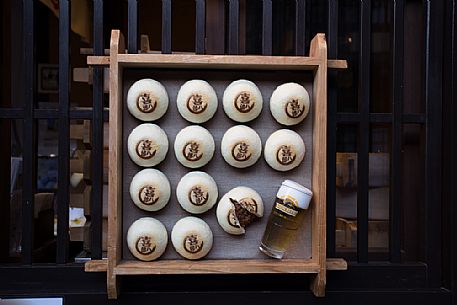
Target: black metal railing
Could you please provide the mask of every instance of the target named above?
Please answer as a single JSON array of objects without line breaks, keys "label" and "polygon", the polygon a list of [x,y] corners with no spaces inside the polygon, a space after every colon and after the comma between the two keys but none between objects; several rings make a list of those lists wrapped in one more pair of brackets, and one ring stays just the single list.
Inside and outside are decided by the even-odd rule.
[{"label": "black metal railing", "polygon": [[[358,112],[350,113],[337,111],[338,93],[336,88],[338,71],[329,71],[328,104],[328,128],[327,243],[328,255],[332,257],[341,255],[335,245],[336,197],[336,181],[337,125],[343,123],[358,124],[357,248],[355,260],[360,263],[370,262],[368,239],[368,196],[370,123],[391,123],[392,129],[390,176],[389,261],[396,264],[402,262],[401,251],[402,218],[401,204],[401,181],[402,125],[409,123],[420,124],[426,127],[425,191],[426,195],[425,237],[426,251],[424,261],[430,286],[436,287],[440,286],[442,265],[441,252],[441,221],[442,165],[441,161],[442,133],[441,125],[443,97],[442,86],[443,52],[444,4],[440,1],[424,1],[424,38],[426,47],[423,60],[425,65],[424,94],[426,102],[426,111],[422,114],[403,113],[404,81],[404,13],[406,0],[392,0],[392,82],[385,85],[392,87],[392,113],[374,113],[370,111],[371,39],[372,0],[361,0],[359,13],[358,102]],[[31,144],[23,152],[22,253],[22,264],[33,263],[33,217],[36,171],[37,119],[59,119],[59,154],[57,208],[58,217],[56,263],[69,263],[69,223],[68,219],[70,162],[69,143],[70,119],[91,119],[92,155],[91,238],[91,257],[99,260],[102,256],[103,148],[103,124],[107,119],[107,112],[103,109],[104,99],[103,87],[104,73],[101,67],[93,67],[93,110],[78,110],[70,108],[71,73],[70,58],[70,0],[59,0],[59,109],[38,109],[36,94],[36,51],[34,0],[23,0],[24,104],[23,108],[0,108],[0,119],[22,119],[24,124],[23,142]],[[306,18],[308,9],[313,10],[308,1],[296,0],[295,13],[295,55],[307,55],[307,28],[311,24]],[[328,58],[338,59],[340,0],[327,0],[327,28]],[[222,39],[228,38],[227,54],[240,54],[240,4],[238,0],[229,0],[227,30]],[[262,0],[262,37],[260,49],[263,55],[271,55],[275,42],[273,38],[273,0]],[[104,25],[104,7],[108,1],[94,0],[93,35],[94,55],[104,55],[104,36],[110,31]],[[196,0],[195,53],[202,54],[206,53],[206,0]],[[128,18],[127,45],[129,53],[138,53],[138,0],[128,0]],[[162,53],[172,53],[172,0],[162,0]]]}]

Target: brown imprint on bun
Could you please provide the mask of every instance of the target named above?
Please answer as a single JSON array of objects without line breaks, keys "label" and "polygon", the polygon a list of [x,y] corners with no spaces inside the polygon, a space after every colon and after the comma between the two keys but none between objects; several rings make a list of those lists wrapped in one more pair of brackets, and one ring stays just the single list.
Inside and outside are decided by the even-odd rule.
[{"label": "brown imprint on bun", "polygon": [[237,219],[235,214],[235,210],[236,209],[232,208],[229,211],[228,215],[227,213],[227,220],[230,226],[237,228],[240,228],[240,226],[237,222]]},{"label": "brown imprint on bun", "polygon": [[152,238],[148,236],[140,236],[137,240],[135,247],[138,252],[143,255],[148,255],[154,252],[157,246],[153,245]]},{"label": "brown imprint on bun", "polygon": [[157,99],[150,94],[152,93],[146,92],[142,92],[138,97],[137,102],[136,104],[139,111],[145,113],[149,113],[153,112],[156,108],[158,103]]},{"label": "brown imprint on bun", "polygon": [[198,206],[204,205],[208,200],[209,196],[208,192],[204,190],[202,186],[198,185],[194,185],[189,192],[188,197],[189,200],[193,205]]},{"label": "brown imprint on bun", "polygon": [[246,161],[250,158],[252,154],[249,150],[249,144],[246,143],[242,141],[237,143],[232,147],[232,156],[236,161],[240,161],[241,162]]},{"label": "brown imprint on bun", "polygon": [[242,91],[235,97],[234,102],[234,106],[239,112],[243,113],[247,113],[251,111],[254,107],[255,106],[255,102],[251,99],[251,96],[250,92],[246,91]]},{"label": "brown imprint on bun", "polygon": [[185,144],[182,151],[183,156],[189,161],[197,161],[201,159],[203,155],[203,154],[200,150],[200,145],[199,143],[194,141],[190,141]]},{"label": "brown imprint on bun", "polygon": [[195,93],[191,94],[187,100],[186,105],[189,111],[195,114],[199,114],[205,111],[208,105],[208,104],[205,100],[201,94]]},{"label": "brown imprint on bun", "polygon": [[139,199],[143,204],[148,205],[152,205],[156,203],[159,199],[159,192],[153,186],[147,185],[143,187],[142,187],[139,192]]},{"label": "brown imprint on bun", "polygon": [[200,239],[198,235],[194,234],[190,234],[192,235],[188,235],[184,238],[183,245],[183,246],[185,250],[186,251],[193,254],[198,253],[203,247],[203,240]]},{"label": "brown imprint on bun", "polygon": [[285,111],[288,117],[293,118],[297,118],[301,116],[304,113],[305,107],[299,100],[300,99],[292,99],[288,101],[285,106]]},{"label": "brown imprint on bun", "polygon": [[136,146],[136,152],[139,157],[143,159],[150,159],[156,155],[157,149],[155,146],[153,141],[148,139],[144,139],[139,141]]},{"label": "brown imprint on bun", "polygon": [[292,146],[290,145],[281,145],[278,149],[276,154],[276,158],[279,163],[284,166],[289,165],[294,162],[296,158],[296,154]]}]

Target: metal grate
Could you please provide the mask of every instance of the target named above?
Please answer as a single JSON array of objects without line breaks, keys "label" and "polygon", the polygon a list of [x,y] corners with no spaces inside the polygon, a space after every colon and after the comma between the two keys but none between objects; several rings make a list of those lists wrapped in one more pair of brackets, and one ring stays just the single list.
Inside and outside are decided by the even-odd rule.
[{"label": "metal grate", "polygon": [[[335,197],[337,124],[342,123],[358,124],[358,178],[357,215],[358,219],[357,262],[364,263],[369,262],[368,243],[368,185],[369,163],[369,128],[371,123],[387,123],[392,125],[392,148],[391,171],[389,260],[393,263],[401,263],[401,180],[401,164],[402,125],[406,123],[420,124],[426,126],[426,202],[425,241],[428,249],[425,257],[430,285],[437,286],[440,282],[441,259],[440,250],[443,242],[440,238],[441,208],[441,160],[442,74],[443,58],[439,55],[443,53],[442,37],[444,5],[441,1],[424,1],[425,19],[425,86],[426,114],[403,113],[404,55],[404,10],[406,0],[393,0],[392,81],[391,85],[393,105],[391,113],[370,113],[371,12],[373,0],[361,0],[360,4],[359,27],[359,58],[358,111],[353,113],[337,112],[338,93],[336,89],[337,71],[329,71],[328,145],[327,246],[329,257],[339,255],[335,246]],[[58,214],[57,263],[69,262],[68,208],[69,196],[69,124],[71,119],[86,119],[92,121],[92,177],[91,222],[92,258],[100,259],[102,255],[102,199],[103,177],[103,122],[107,120],[107,113],[103,108],[103,68],[95,67],[93,71],[93,110],[70,110],[69,98],[70,90],[70,0],[60,0],[59,37],[59,110],[38,109],[36,101],[36,61],[35,51],[34,0],[23,0],[24,60],[26,71],[24,75],[24,108],[0,108],[0,119],[22,119],[24,123],[23,141],[31,144],[23,156],[24,187],[23,198],[23,232],[22,247],[24,264],[32,264],[33,236],[33,213],[36,173],[36,119],[59,119],[59,139]],[[305,17],[311,15],[313,7],[306,0],[296,0],[294,41],[296,55],[306,55],[307,32],[311,21]],[[227,54],[240,54],[240,0],[229,0],[228,4],[227,37]],[[341,0],[327,0],[327,34],[329,59],[338,59],[339,19],[339,7]],[[263,55],[271,55],[275,43],[273,35],[273,0],[262,0],[261,51]],[[104,55],[104,34],[108,29],[104,28],[104,6],[108,2],[101,0],[94,0],[93,34],[95,55]],[[206,49],[206,0],[196,0],[196,20],[195,53],[204,54]],[[128,53],[138,53],[138,0],[128,0]],[[162,53],[172,53],[172,0],[162,0]]]}]

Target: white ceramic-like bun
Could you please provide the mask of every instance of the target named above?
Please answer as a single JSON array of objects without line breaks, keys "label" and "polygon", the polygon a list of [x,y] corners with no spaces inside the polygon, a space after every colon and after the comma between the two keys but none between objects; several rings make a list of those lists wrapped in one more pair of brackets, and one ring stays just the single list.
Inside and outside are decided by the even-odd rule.
[{"label": "white ceramic-like bun", "polygon": [[258,117],[262,110],[263,105],[263,101],[261,93],[258,87],[252,82],[248,80],[241,79],[231,83],[224,91],[223,100],[223,104],[224,110],[228,117],[235,121],[243,123],[253,120]]},{"label": "white ceramic-like bun", "polygon": [[171,189],[170,184],[166,176],[158,170],[154,169],[143,169],[134,176],[130,184],[130,196],[135,205],[144,210],[149,211],[157,211],[163,208],[169,201],[171,193]]},{"label": "white ceramic-like bun", "polygon": [[178,161],[183,165],[190,168],[198,168],[207,164],[212,158],[214,153],[215,147],[214,139],[208,130],[198,125],[189,126],[181,130],[177,135],[175,139],[174,146],[175,155]]},{"label": "white ceramic-like bun", "polygon": [[129,88],[127,96],[127,104],[129,112],[135,117],[143,121],[154,121],[162,117],[167,112],[169,101],[167,91],[161,83],[152,79],[142,79],[137,81]]},{"label": "white ceramic-like bun", "polygon": [[278,123],[289,126],[291,125],[295,125],[301,122],[308,114],[310,106],[310,98],[308,93],[304,87],[296,83],[286,83],[277,87],[270,98],[270,110],[273,116]]},{"label": "white ceramic-like bun", "polygon": [[172,243],[176,251],[182,256],[187,259],[195,260],[206,256],[211,249],[213,242],[213,235],[211,230],[207,223],[201,219],[196,217],[189,216],[179,220],[174,226],[172,230],[171,237]]},{"label": "white ceramic-like bun", "polygon": [[168,241],[168,237],[166,229],[160,221],[150,217],[145,217],[137,220],[129,227],[127,234],[127,245],[132,254],[137,258],[144,261],[151,261],[160,257],[165,251]]},{"label": "white ceramic-like bun", "polygon": [[212,118],[217,109],[218,101],[216,93],[212,87],[208,82],[201,80],[190,80],[181,86],[177,96],[177,104],[178,110],[182,117],[188,121],[194,123],[202,123],[207,121]]},{"label": "white ceramic-like bun", "polygon": [[300,165],[304,158],[306,149],[303,139],[301,138],[299,134],[291,130],[285,129],[281,129],[271,134],[265,143],[264,156],[267,163],[274,169],[280,171],[288,171]]},{"label": "white ceramic-like bun", "polygon": [[145,123],[140,125],[133,129],[128,138],[128,153],[133,162],[140,166],[147,167],[155,166],[165,159],[168,149],[168,140],[164,131],[156,124]]},{"label": "white ceramic-like bun", "polygon": [[242,125],[236,125],[227,130],[224,135],[221,142],[221,152],[225,161],[230,165],[239,168],[243,168],[248,167],[256,163],[261,154],[262,146],[260,137],[252,128]]},{"label": "white ceramic-like bun", "polygon": [[177,199],[183,209],[193,214],[200,214],[205,212],[212,208],[217,201],[218,193],[217,184],[211,176],[204,172],[199,171],[190,172],[182,177],[177,186],[176,191]]},{"label": "white ceramic-like bun", "polygon": [[264,207],[262,199],[256,191],[248,187],[239,186],[226,193],[220,200],[216,210],[216,214],[218,222],[225,232],[235,235],[240,235],[245,233],[245,229],[240,224],[235,213],[235,208],[233,204],[230,200],[230,198],[243,203],[248,209],[252,213],[258,217],[262,217],[264,212]]}]

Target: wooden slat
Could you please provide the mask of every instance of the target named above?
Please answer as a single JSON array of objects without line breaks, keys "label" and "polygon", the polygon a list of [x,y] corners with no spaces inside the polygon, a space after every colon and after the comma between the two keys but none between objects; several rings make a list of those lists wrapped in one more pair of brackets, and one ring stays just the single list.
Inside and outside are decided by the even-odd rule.
[{"label": "wooden slat", "polygon": [[[87,59],[87,64],[90,65],[105,65],[105,66],[109,65],[110,61],[109,56],[88,56]],[[328,64],[327,64],[329,69],[347,69],[348,65],[346,60],[328,60]],[[173,55],[194,55],[193,53],[189,53],[187,52],[184,54],[181,52],[173,53]],[[281,56],[276,56],[273,58],[281,58]],[[148,54],[154,54],[153,50]],[[245,57],[245,58],[250,56],[242,56]],[[210,55],[212,56],[216,56],[217,55]],[[158,51],[154,53],[159,53]],[[310,64],[312,64],[311,61]]]},{"label": "wooden slat", "polygon": [[106,259],[102,260],[93,260],[86,262],[84,266],[85,268],[85,272],[106,272],[108,268],[108,260]]},{"label": "wooden slat", "polygon": [[278,56],[246,56],[202,55],[195,55],[175,54],[171,55],[159,54],[158,55],[152,54],[118,54],[118,62],[125,67],[156,67],[179,68],[199,68],[204,63],[206,68],[235,69],[237,68],[267,70],[285,69],[292,70],[313,70],[323,63],[322,59],[310,57]]},{"label": "wooden slat", "polygon": [[[108,267],[108,260],[104,259],[102,260],[92,260],[88,262],[85,263],[85,272],[106,272]],[[347,270],[348,266],[346,261],[344,259],[334,258],[328,258],[326,262],[326,266],[327,270],[334,271],[340,271]],[[308,263],[307,263],[309,268],[311,269],[312,265]],[[135,261],[138,265],[141,262]],[[278,264],[279,264],[283,261],[278,261],[277,265]],[[152,264],[154,263],[150,263],[148,264]],[[166,262],[168,261],[163,261]],[[187,261],[182,261],[185,262]]]},{"label": "wooden slat", "polygon": [[331,59],[327,60],[328,69],[346,69],[348,68],[348,64],[346,60],[340,60]]},{"label": "wooden slat", "polygon": [[110,64],[110,57],[108,56],[88,56],[87,59],[87,64],[90,65],[101,65],[106,66]]},{"label": "wooden slat", "polygon": [[280,261],[276,260],[208,260],[197,261],[177,260],[160,260],[153,262],[127,261],[121,262],[115,269],[115,273],[119,275],[130,274],[209,274],[213,273],[228,274],[265,273],[317,273],[319,270],[319,264],[308,260],[284,260]]},{"label": "wooden slat", "polygon": [[312,233],[312,257],[317,260],[320,268],[319,272],[315,277],[311,284],[311,289],[316,296],[325,296],[326,272],[326,199],[327,151],[327,48],[324,34],[317,34],[311,42],[310,53],[311,56],[320,58],[322,63],[315,74],[313,86],[313,103],[314,107],[313,124],[313,144],[312,181],[313,198],[312,201],[313,206]]},{"label": "wooden slat", "polygon": [[119,30],[113,30],[111,35],[110,50],[111,63],[110,64],[110,125],[109,140],[110,145],[109,158],[109,190],[108,199],[110,203],[108,210],[108,255],[109,259],[107,281],[108,296],[110,299],[117,298],[118,292],[118,283],[114,270],[121,258],[121,249],[122,231],[122,169],[121,165],[122,151],[121,145],[122,141],[122,110],[121,103],[122,95],[121,91],[123,87],[118,85],[122,83],[122,75],[118,63],[118,54],[120,50],[125,50],[123,38]]}]

